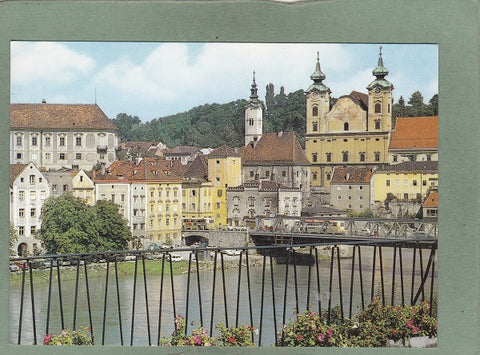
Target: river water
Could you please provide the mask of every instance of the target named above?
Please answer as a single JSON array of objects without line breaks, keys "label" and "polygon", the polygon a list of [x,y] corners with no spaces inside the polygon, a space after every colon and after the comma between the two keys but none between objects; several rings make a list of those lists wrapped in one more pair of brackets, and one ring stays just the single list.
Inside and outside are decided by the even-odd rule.
[{"label": "river water", "polygon": [[[105,291],[105,277],[94,278],[89,272],[89,279],[92,321],[96,344],[119,345],[123,337],[123,345],[156,345],[159,329],[161,336],[168,337],[172,334],[174,314],[186,316],[187,274],[175,275],[173,279],[175,298],[175,312],[169,275],[165,275],[163,287],[162,307],[160,307],[161,275],[147,275],[147,293],[143,281],[143,275],[139,273],[136,284],[135,308],[133,305],[134,277],[130,276],[119,276],[120,313],[118,308],[115,276],[112,266],[109,280],[105,316],[105,336],[103,330]],[[309,266],[296,266],[296,287],[293,264],[288,267],[286,302],[284,308],[286,265],[274,264],[273,271],[275,299],[272,295],[272,287],[270,267],[267,263],[264,287],[262,338],[262,345],[270,345],[275,342],[274,311],[279,331],[284,319],[288,322],[296,314],[297,294],[300,313],[307,309],[307,298]],[[210,330],[213,283],[213,270],[199,272],[199,284],[196,273],[190,273],[190,297],[188,307],[188,330],[201,326],[201,318],[206,329]],[[249,267],[250,281],[250,298],[246,266],[241,269],[240,298],[238,313],[238,324],[251,325],[249,299],[252,305],[253,326],[260,331],[260,323],[262,295],[262,266]],[[216,274],[213,322],[213,335],[219,335],[214,326],[219,323],[235,325],[237,316],[238,267],[225,269],[225,286],[227,302],[227,316],[226,320],[222,276],[219,269]],[[320,294],[317,288],[316,266],[311,267],[310,292],[310,310],[318,311],[320,301],[322,310],[329,306],[330,260],[319,260]],[[341,290],[344,297],[340,298],[339,278],[336,258],[334,262],[332,283],[331,306],[338,305],[342,299],[345,316],[349,317],[352,258],[342,258],[341,263]],[[37,329],[37,342],[42,343],[46,330],[48,298],[48,282],[35,282],[35,322]],[[21,285],[10,286],[10,343],[17,343],[18,337],[21,291]],[[73,325],[75,296],[75,281],[62,281],[62,294],[64,326],[71,329]],[[369,303],[371,298],[373,248],[362,247],[362,275],[365,305]],[[22,344],[33,344],[33,325],[30,289],[26,282],[21,339]],[[90,325],[85,280],[81,272],[77,304],[76,327]],[[383,248],[383,261],[385,300],[390,305],[392,295],[393,263],[393,248]],[[59,333],[62,329],[58,287],[54,276],[49,328],[49,333]],[[409,249],[402,250],[404,293],[406,303],[410,303],[413,259],[413,251]],[[357,254],[354,274],[352,312],[357,312],[361,304],[360,279]],[[397,253],[394,295],[396,304],[400,304],[402,299],[399,258]],[[375,276],[375,295],[380,295],[381,277],[377,252]],[[415,284],[417,289],[420,282],[419,258],[417,252],[416,261]],[[425,286],[425,297],[430,298],[430,276]],[[423,269],[427,265],[429,252],[423,251]],[[198,285],[201,285],[201,304],[198,295]],[[119,312],[121,316],[122,327],[120,327]],[[259,342],[259,333],[254,339]]]}]

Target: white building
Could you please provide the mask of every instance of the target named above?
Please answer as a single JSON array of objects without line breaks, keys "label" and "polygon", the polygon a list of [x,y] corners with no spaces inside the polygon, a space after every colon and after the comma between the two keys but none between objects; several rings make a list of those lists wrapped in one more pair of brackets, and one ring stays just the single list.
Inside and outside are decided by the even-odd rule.
[{"label": "white building", "polygon": [[19,254],[30,254],[35,250],[41,249],[41,242],[34,237],[41,225],[40,220],[41,209],[45,200],[50,196],[48,181],[38,168],[32,163],[28,164],[18,164],[10,165],[10,222],[14,227],[18,233],[18,237],[13,248]]},{"label": "white building", "polygon": [[118,129],[96,104],[10,104],[10,164],[24,164],[32,162],[37,166],[48,169],[58,169],[65,168],[90,170],[96,163],[102,163],[108,166],[116,160],[116,151],[119,142]]}]

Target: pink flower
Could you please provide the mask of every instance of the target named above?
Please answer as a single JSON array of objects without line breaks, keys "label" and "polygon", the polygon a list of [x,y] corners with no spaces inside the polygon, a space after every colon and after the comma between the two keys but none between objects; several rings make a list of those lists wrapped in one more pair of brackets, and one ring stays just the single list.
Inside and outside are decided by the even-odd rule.
[{"label": "pink flower", "polygon": [[303,339],[303,335],[299,334],[297,336],[297,341],[301,341]]},{"label": "pink flower", "polygon": [[312,317],[316,315],[316,312],[311,312],[310,315]]},{"label": "pink flower", "polygon": [[411,318],[409,321],[408,319],[407,326],[408,328],[412,328],[413,324],[413,320]]},{"label": "pink flower", "polygon": [[333,331],[330,327],[327,331],[328,338],[329,337],[331,337],[333,333]]},{"label": "pink flower", "polygon": [[202,341],[202,339],[199,335],[198,337],[193,337],[194,344],[197,345],[201,345]]},{"label": "pink flower", "polygon": [[190,343],[191,342],[187,339],[184,340],[185,345],[189,345]]},{"label": "pink flower", "polygon": [[412,330],[413,334],[415,334],[419,332],[419,328],[417,327],[413,327]]},{"label": "pink flower", "polygon": [[51,340],[53,337],[53,335],[51,334],[46,335],[44,336],[43,345],[47,345]]},{"label": "pink flower", "polygon": [[321,333],[320,334],[319,332],[318,337],[319,342],[323,342],[325,338],[325,335]]}]

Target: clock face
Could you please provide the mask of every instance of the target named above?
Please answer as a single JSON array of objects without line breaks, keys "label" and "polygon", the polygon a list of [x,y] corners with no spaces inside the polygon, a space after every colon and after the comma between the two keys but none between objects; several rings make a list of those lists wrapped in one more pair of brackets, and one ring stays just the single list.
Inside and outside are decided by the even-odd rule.
[{"label": "clock face", "polygon": [[381,90],[379,87],[376,87],[374,90],[375,93],[378,94],[382,91]]},{"label": "clock face", "polygon": [[314,99],[318,99],[319,97],[319,93],[317,91],[313,91],[311,94],[311,97]]}]

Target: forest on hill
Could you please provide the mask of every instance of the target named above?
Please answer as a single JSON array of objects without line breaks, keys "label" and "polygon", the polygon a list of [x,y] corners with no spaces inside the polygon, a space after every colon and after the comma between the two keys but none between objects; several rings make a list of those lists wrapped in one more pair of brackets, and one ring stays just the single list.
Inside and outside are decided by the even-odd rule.
[{"label": "forest on hill", "polygon": [[[121,141],[159,141],[170,147],[184,145],[213,148],[226,144],[232,147],[244,146],[244,110],[248,100],[240,99],[229,103],[221,104],[215,103],[198,106],[184,112],[154,119],[148,122],[142,122],[139,117],[121,113],[111,121],[119,128]],[[273,84],[268,84],[266,90],[263,128],[265,132],[294,131],[303,146],[305,130],[305,98],[303,89],[286,94],[281,86],[280,91],[277,95]],[[402,96],[392,107],[394,123],[397,117],[438,115],[438,95],[434,95],[425,105],[423,96],[418,90],[410,98],[406,104]],[[334,104],[336,99],[332,97],[330,105]]]}]

